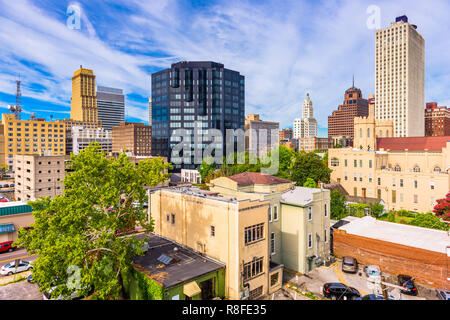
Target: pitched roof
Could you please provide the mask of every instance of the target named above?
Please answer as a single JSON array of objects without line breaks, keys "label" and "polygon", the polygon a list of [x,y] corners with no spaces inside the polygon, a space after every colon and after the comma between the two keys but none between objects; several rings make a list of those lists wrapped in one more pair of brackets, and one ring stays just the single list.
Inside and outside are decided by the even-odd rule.
[{"label": "pitched roof", "polygon": [[292,181],[273,176],[259,173],[257,172],[246,172],[227,177],[236,182],[237,182],[238,186],[245,186],[258,184],[261,185],[274,185],[279,184],[292,183]]},{"label": "pitched roof", "polygon": [[447,141],[450,141],[450,136],[437,136],[433,137],[407,137],[385,138],[377,138],[377,150],[380,150],[382,148],[386,150],[399,151],[404,151],[406,148],[410,151],[422,151],[426,149],[430,151],[441,151],[446,145]]}]

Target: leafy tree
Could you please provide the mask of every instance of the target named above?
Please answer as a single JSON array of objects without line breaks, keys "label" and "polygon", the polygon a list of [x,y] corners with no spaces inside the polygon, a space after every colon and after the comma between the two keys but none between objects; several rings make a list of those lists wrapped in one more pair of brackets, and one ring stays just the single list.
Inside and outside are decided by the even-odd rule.
[{"label": "leafy tree", "polygon": [[369,206],[371,214],[373,217],[378,218],[382,216],[384,212],[384,205],[383,205],[379,202],[371,204]]},{"label": "leafy tree", "polygon": [[437,200],[437,203],[434,208],[433,211],[436,215],[437,216],[447,221],[450,221],[450,192],[448,193],[447,193],[445,198]]},{"label": "leafy tree", "polygon": [[9,166],[7,165],[0,165],[0,180],[2,180],[4,176],[8,171],[9,173]]},{"label": "leafy tree", "polygon": [[433,214],[434,213],[428,212],[430,213],[421,214],[417,214],[415,218],[410,221],[409,224],[421,227],[431,228],[441,230],[446,230],[446,231],[450,229],[450,225],[440,220],[441,219]]},{"label": "leafy tree", "polygon": [[324,154],[323,159],[322,157],[322,161],[324,165],[324,166],[328,168],[328,149]]},{"label": "leafy tree", "polygon": [[19,229],[19,239],[17,245],[26,248],[29,253],[38,255],[33,272],[34,279],[41,285],[41,291],[49,292],[50,288],[56,287],[51,294],[55,297],[61,295],[67,299],[76,290],[81,296],[93,291],[93,297],[100,299],[118,298],[122,288],[121,273],[131,271],[133,255],[142,255],[143,241],[138,240],[133,236],[125,237],[121,233],[138,225],[149,231],[153,230],[153,221],[149,219],[143,205],[147,198],[144,186],[154,186],[168,179],[169,175],[164,171],[172,167],[161,158],[142,161],[135,165],[123,152],[117,159],[106,158],[106,153],[102,153],[97,143],[92,144],[77,156],[72,155],[70,167],[73,171],[67,174],[64,180],[64,193],[52,199],[44,198],[28,203],[32,206],[35,221],[30,231]]},{"label": "leafy tree", "polygon": [[290,149],[283,145],[280,146],[269,154],[270,157],[274,152],[278,153],[279,165],[279,170],[276,176],[286,179],[290,179],[292,169],[293,161],[297,153],[294,150]]},{"label": "leafy tree", "polygon": [[214,161],[214,158],[212,157],[207,157],[202,160],[202,164],[197,169],[198,172],[200,173],[201,179],[204,183],[206,177],[217,169],[217,165]]},{"label": "leafy tree", "polygon": [[347,216],[348,216],[348,214],[346,206],[346,199],[345,197],[340,191],[336,190],[332,190],[330,196],[330,215],[332,219],[339,220]]},{"label": "leafy tree", "polygon": [[297,185],[302,186],[309,177],[315,181],[321,181],[325,183],[329,182],[331,170],[324,165],[320,157],[316,154],[312,152],[307,153],[303,151],[296,155],[292,168],[291,180],[295,181]]},{"label": "leafy tree", "polygon": [[368,208],[368,205],[363,203],[359,203],[355,204],[351,204],[349,205],[352,215],[356,216],[357,217],[364,217],[365,215],[365,209]]},{"label": "leafy tree", "polygon": [[309,178],[307,178],[307,179],[303,185],[303,187],[313,188],[317,188],[317,184],[313,179]]}]

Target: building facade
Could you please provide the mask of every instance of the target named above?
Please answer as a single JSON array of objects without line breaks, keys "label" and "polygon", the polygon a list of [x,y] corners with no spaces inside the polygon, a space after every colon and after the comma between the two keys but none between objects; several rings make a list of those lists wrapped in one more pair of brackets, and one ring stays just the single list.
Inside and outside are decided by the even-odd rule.
[{"label": "building facade", "polygon": [[343,104],[338,106],[338,109],[333,111],[331,116],[328,116],[328,136],[331,140],[335,137],[342,137],[340,136],[349,137],[347,140],[353,139],[354,129],[354,125],[353,120],[355,117],[366,116],[368,115],[368,100],[364,99],[362,96],[361,90],[357,88],[354,85],[345,92]]},{"label": "building facade", "polygon": [[34,223],[34,219],[32,213],[32,208],[24,202],[20,201],[16,201],[14,202],[0,203],[0,243],[5,242],[13,241],[17,240],[18,236],[17,232],[21,227],[25,228],[29,227]]},{"label": "building facade", "polygon": [[100,149],[108,153],[112,151],[112,136],[111,131],[100,128],[93,129],[87,128],[83,126],[73,126],[71,134],[72,148],[68,151],[73,154],[77,155],[83,150],[89,146],[91,142],[96,142],[100,145]]},{"label": "building facade", "polygon": [[102,126],[105,130],[112,130],[112,127],[118,126],[121,122],[125,121],[125,97],[122,89],[112,88],[100,86],[97,86],[97,99],[98,117],[98,121],[101,122]]},{"label": "building facade", "polygon": [[450,109],[444,106],[438,106],[436,102],[426,103],[425,116],[425,136],[450,136]]},{"label": "building facade", "polygon": [[52,198],[63,193],[63,182],[65,175],[65,161],[69,159],[66,155],[54,156],[26,155],[16,155],[14,159],[15,161],[15,199],[19,201],[33,201],[40,198],[48,197]]},{"label": "building facade", "polygon": [[292,138],[293,140],[293,129],[289,128],[285,128],[279,131],[279,143],[282,144],[283,142],[290,141]]},{"label": "building facade", "polygon": [[95,76],[92,70],[79,67],[81,68],[74,72],[72,79],[72,87],[71,110],[71,119],[80,121],[93,122],[98,122],[97,96],[96,93]]},{"label": "building facade", "polygon": [[113,127],[112,132],[112,152],[115,153],[130,152],[134,156],[151,156],[151,145],[152,127],[148,125],[142,123],[122,122],[119,126]]},{"label": "building facade", "polygon": [[317,137],[318,134],[317,123],[316,119],[314,118],[313,109],[313,103],[310,97],[308,92],[303,104],[302,111],[302,118],[294,119],[294,124],[293,135],[294,139],[303,138]]},{"label": "building facade", "polygon": [[200,173],[196,170],[195,169],[191,170],[187,169],[182,169],[181,172],[181,181],[186,182],[198,184],[202,183],[201,182],[201,177]]},{"label": "building facade", "polygon": [[400,16],[387,28],[377,30],[375,36],[375,85],[376,89],[375,116],[376,120],[393,120],[394,132],[394,137],[421,137],[425,135],[424,124],[425,84],[425,40],[417,30],[417,26],[409,24],[407,16]]},{"label": "building facade", "polygon": [[274,122],[262,121],[258,114],[248,114],[245,123],[245,129],[246,133],[245,142],[245,150],[249,152],[249,153],[258,157],[261,157],[266,155],[279,146],[279,122]]},{"label": "building facade", "polygon": [[0,158],[0,164],[6,164],[13,168],[15,155],[27,155],[49,153],[52,155],[64,155],[66,138],[65,123],[59,120],[53,121],[47,121],[38,118],[30,120],[19,120],[15,119],[14,114],[2,114],[2,126],[3,130],[1,134],[3,138],[2,152],[4,156]]},{"label": "building facade", "polygon": [[321,152],[325,152],[329,149],[330,145],[329,138],[325,138],[314,137],[310,138],[299,138],[298,141],[298,149],[299,151],[312,152],[316,150],[320,150]]},{"label": "building facade", "polygon": [[[199,136],[203,141],[194,141],[194,131],[200,135],[206,135],[209,129],[219,129],[224,137],[227,129],[245,129],[245,79],[239,72],[226,69],[223,64],[212,62],[190,62],[185,61],[172,64],[171,68],[160,71],[152,74],[152,155],[168,157],[169,161],[174,164],[175,171],[182,168],[195,169],[201,163],[195,163],[194,152],[195,145],[201,153],[213,140]],[[185,139],[190,150],[180,152],[172,157],[172,148],[178,144]],[[226,154],[225,141],[214,141],[219,152]],[[172,136],[176,129],[185,129],[185,138],[180,135]]]}]

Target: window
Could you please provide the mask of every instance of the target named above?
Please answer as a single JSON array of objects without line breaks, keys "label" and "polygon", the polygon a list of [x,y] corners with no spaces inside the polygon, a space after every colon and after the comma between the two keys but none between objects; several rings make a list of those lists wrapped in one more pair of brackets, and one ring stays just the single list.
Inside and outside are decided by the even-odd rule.
[{"label": "window", "polygon": [[327,209],[327,205],[325,202],[324,207],[324,212],[326,218],[328,215]]},{"label": "window", "polygon": [[248,245],[264,238],[264,225],[263,223],[251,226],[245,228],[245,245]]},{"label": "window", "polygon": [[395,203],[396,203],[396,191],[394,190],[392,190],[392,202]]},{"label": "window", "polygon": [[434,182],[435,181],[430,181],[430,189],[433,190],[434,190],[435,187]]},{"label": "window", "polygon": [[418,183],[417,180],[414,180],[414,188],[417,188],[418,187]]},{"label": "window", "polygon": [[418,195],[414,195],[413,199],[415,200],[413,202],[417,204],[418,202]]},{"label": "window", "polygon": [[346,158],[344,161],[344,166],[347,167],[348,163]]},{"label": "window", "polygon": [[420,172],[420,168],[417,164],[413,169],[413,172]]},{"label": "window", "polygon": [[360,164],[361,169],[363,166],[363,161],[361,159],[359,162]]},{"label": "window", "polygon": [[244,273],[243,280],[246,281],[263,273],[263,256],[259,258],[255,259],[251,262],[247,263],[244,264]]},{"label": "window", "polygon": [[273,232],[271,232],[270,241],[270,250],[271,254],[275,254],[275,233]]},{"label": "window", "polygon": [[377,179],[377,184],[380,185],[381,185],[381,179],[379,176]]},{"label": "window", "polygon": [[392,186],[395,187],[396,185],[396,180],[394,177],[392,181]]},{"label": "window", "polygon": [[272,215],[271,210],[272,212],[271,207],[272,206],[269,206],[268,211],[268,218],[269,222],[272,222]]},{"label": "window", "polygon": [[310,207],[312,206],[308,207],[308,220],[311,221],[312,219],[312,207]]},{"label": "window", "polygon": [[271,280],[270,284],[271,282],[271,286],[274,286],[278,284],[279,275],[278,271],[277,273],[271,275],[270,282]]},{"label": "window", "polygon": [[313,247],[313,243],[312,234],[310,234],[312,233],[308,234],[308,248],[312,248]]},{"label": "window", "polygon": [[397,164],[394,168],[394,171],[399,172],[401,171],[401,167],[398,165]]},{"label": "window", "polygon": [[400,187],[403,187],[403,179],[400,179]]},{"label": "window", "polygon": [[332,158],[331,161],[331,166],[335,167],[339,166],[339,159],[337,158]]},{"label": "window", "polygon": [[441,168],[438,166],[436,166],[433,171],[435,172],[433,173],[440,173],[441,172]]},{"label": "window", "polygon": [[175,224],[175,214],[171,214],[171,223],[174,224]]},{"label": "window", "polygon": [[211,225],[210,227],[210,231],[211,237],[215,237],[215,226]]},{"label": "window", "polygon": [[354,159],[354,166],[356,169],[357,165],[357,161],[358,160]]},{"label": "window", "polygon": [[278,207],[279,206],[275,205],[273,207],[273,221],[277,221],[278,219]]},{"label": "window", "polygon": [[372,168],[372,160],[369,160],[369,168]]},{"label": "window", "polygon": [[324,242],[327,243],[328,242],[327,233],[327,229],[325,229],[324,232]]}]

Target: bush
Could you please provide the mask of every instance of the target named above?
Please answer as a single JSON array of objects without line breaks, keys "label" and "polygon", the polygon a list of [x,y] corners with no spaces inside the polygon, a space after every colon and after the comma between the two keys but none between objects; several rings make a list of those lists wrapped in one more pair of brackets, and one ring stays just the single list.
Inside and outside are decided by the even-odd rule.
[{"label": "bush", "polygon": [[432,213],[427,213],[423,214],[417,214],[415,218],[411,220],[409,224],[421,227],[430,228],[441,230],[446,230],[447,232],[450,228],[450,225],[446,224],[446,223],[441,221],[439,217],[436,216]]}]

